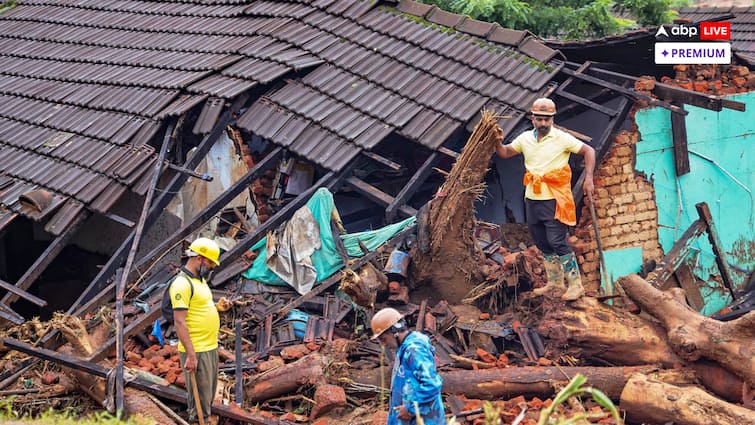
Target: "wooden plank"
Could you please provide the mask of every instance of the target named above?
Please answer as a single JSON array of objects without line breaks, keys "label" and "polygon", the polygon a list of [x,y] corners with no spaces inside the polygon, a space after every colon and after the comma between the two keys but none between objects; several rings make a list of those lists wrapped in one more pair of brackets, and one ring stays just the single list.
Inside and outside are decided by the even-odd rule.
[{"label": "wooden plank", "polygon": [[439,152],[454,159],[457,159],[460,155],[460,153],[458,153],[448,148],[444,147],[441,147],[436,150]]},{"label": "wooden plank", "polygon": [[677,176],[681,176],[690,172],[690,168],[688,146],[687,134],[685,116],[679,113],[671,112],[671,120],[675,168]]},{"label": "wooden plank", "polygon": [[[34,347],[26,343],[5,337],[3,344],[11,349],[37,357],[44,360],[48,360],[66,367],[86,372],[105,379],[112,369],[91,362],[46,349]],[[236,407],[213,403],[212,412],[221,416],[242,422],[246,422],[256,425],[294,425],[287,421],[270,419]],[[126,384],[137,389],[165,398],[186,404],[187,398],[187,392],[174,386],[167,387],[137,376],[133,380],[129,380]]]},{"label": "wooden plank", "polygon": [[38,306],[43,307],[47,305],[46,301],[23,290],[3,280],[0,280],[0,288],[6,289],[8,291],[23,298],[28,301]]},{"label": "wooden plank", "polygon": [[733,280],[729,266],[724,256],[725,252],[723,251],[721,242],[716,229],[707,203],[702,202],[695,205],[701,221],[703,221],[707,228],[708,238],[714,252],[716,262],[721,273],[723,284],[728,290],[733,300],[738,299],[733,288]]},{"label": "wooden plank", "polygon": [[612,83],[590,75],[576,73],[576,72],[565,67],[562,70],[565,74],[576,78],[599,86],[608,88],[616,92],[635,100],[642,100],[652,105],[661,107],[670,110],[669,111],[683,113],[685,116],[688,112],[666,102],[660,101],[650,96],[635,92],[631,89],[623,87],[620,85]]},{"label": "wooden plank", "polygon": [[[118,270],[115,277],[116,287],[116,313],[115,317],[116,327],[115,345],[116,349],[115,403],[116,411],[122,411],[124,407],[124,366],[125,354],[124,345],[125,339],[123,322],[124,318],[123,309],[124,305],[125,291],[128,281],[128,276],[131,269],[145,229],[146,221],[168,149],[176,127],[176,120],[170,119],[167,125],[157,160],[152,171],[147,193],[144,200],[136,228],[133,234],[131,245],[124,268]],[[106,348],[108,344],[104,344],[99,350]]]},{"label": "wooden plank", "polygon": [[683,288],[686,294],[686,298],[691,307],[693,307],[697,312],[701,311],[705,304],[701,294],[700,289],[696,283],[696,279],[693,273],[688,261],[684,261],[677,269],[674,274],[681,288]]},{"label": "wooden plank", "polygon": [[571,129],[554,124],[553,127],[561,130],[573,136],[583,142],[588,143],[588,144],[592,142],[592,137],[588,136],[584,134]]},{"label": "wooden plank", "polygon": [[722,101],[722,106],[725,108],[735,110],[742,112],[746,112],[746,104],[742,102],[734,101],[729,99],[723,98]]},{"label": "wooden plank", "polygon": [[366,151],[361,151],[362,155],[386,166],[391,169],[395,171],[400,171],[403,167],[399,164],[385,157],[372,152]]},{"label": "wooden plank", "polygon": [[[77,216],[72,224],[67,227],[63,232],[52,241],[44,251],[18,280],[15,285],[18,289],[27,290],[40,275],[45,270],[67,245],[70,240],[77,232],[90,214],[85,212]],[[4,304],[9,305],[18,300],[19,296],[12,293],[7,293],[0,302]]]},{"label": "wooden plank", "polygon": [[612,117],[618,115],[619,111],[609,108],[594,102],[585,98],[572,93],[567,92],[561,88],[560,88],[555,91],[556,95],[580,104],[589,108],[596,111],[600,112],[605,115]]},{"label": "wooden plank", "polygon": [[25,318],[13,310],[9,307],[5,305],[0,303],[0,317],[14,324],[19,325],[25,322]]},{"label": "wooden plank", "polygon": [[435,165],[439,158],[438,152],[432,152],[407,183],[390,203],[386,209],[385,217],[387,223],[392,223],[395,219],[398,208],[405,205],[408,200],[415,194],[418,189],[427,179],[430,175]]},{"label": "wooden plank", "polygon": [[706,230],[706,224],[701,220],[695,220],[690,226],[675,243],[656,268],[654,272],[655,274],[648,282],[657,288],[667,289],[671,275],[673,274],[686,257],[692,242]]},{"label": "wooden plank", "polygon": [[[367,198],[376,203],[387,207],[392,203],[394,198],[390,195],[382,191],[376,187],[356,177],[353,176],[346,178],[345,183]],[[409,206],[403,205],[397,210],[407,217],[416,215],[417,211],[413,208]]]},{"label": "wooden plank", "polygon": [[243,379],[242,364],[244,361],[242,346],[243,333],[242,335],[242,326],[243,324],[241,320],[236,320],[235,325],[235,401],[239,407],[243,407]]}]

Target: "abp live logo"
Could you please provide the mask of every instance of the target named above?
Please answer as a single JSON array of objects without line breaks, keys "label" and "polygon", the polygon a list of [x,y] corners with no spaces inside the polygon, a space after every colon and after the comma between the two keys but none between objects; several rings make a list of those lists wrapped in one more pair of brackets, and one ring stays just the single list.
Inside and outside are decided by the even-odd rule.
[{"label": "abp live logo", "polygon": [[700,22],[700,32],[699,36],[700,40],[730,40],[731,36],[731,22]]}]

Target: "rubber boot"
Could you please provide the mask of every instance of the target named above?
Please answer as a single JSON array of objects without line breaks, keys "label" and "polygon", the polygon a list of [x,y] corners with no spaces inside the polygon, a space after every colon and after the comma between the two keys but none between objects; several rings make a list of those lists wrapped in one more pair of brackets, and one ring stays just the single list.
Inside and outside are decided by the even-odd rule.
[{"label": "rubber boot", "polygon": [[560,297],[566,290],[564,282],[564,274],[560,258],[556,255],[544,255],[544,265],[547,278],[547,282],[546,286],[532,290],[533,295],[538,296],[547,295],[551,297]]},{"label": "rubber boot", "polygon": [[568,285],[566,292],[561,297],[562,300],[569,301],[574,301],[582,297],[585,293],[584,287],[583,287],[575,253],[571,253],[560,257],[565,279]]}]

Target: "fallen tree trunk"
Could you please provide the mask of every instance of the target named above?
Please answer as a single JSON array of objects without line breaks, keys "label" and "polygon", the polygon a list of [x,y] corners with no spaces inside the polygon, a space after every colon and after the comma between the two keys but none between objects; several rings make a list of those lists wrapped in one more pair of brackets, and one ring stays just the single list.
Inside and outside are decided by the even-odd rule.
[{"label": "fallen tree trunk", "polygon": [[494,152],[500,130],[493,111],[482,111],[482,117],[435,197],[429,204],[429,212],[419,215],[421,238],[427,238],[429,243],[415,244],[411,252],[413,267],[413,280],[417,283],[428,283],[437,290],[441,298],[453,304],[459,303],[483,277],[480,271],[480,266],[483,262],[474,235],[475,216],[474,211],[474,202],[484,191],[484,180],[490,159]]},{"label": "fallen tree trunk", "polygon": [[557,386],[563,387],[577,374],[583,374],[587,379],[587,385],[598,388],[614,400],[618,400],[626,382],[633,373],[656,373],[662,380],[678,383],[694,383],[694,373],[688,370],[659,370],[654,366],[637,366],[635,367],[523,367],[466,371],[440,372],[443,379],[443,392],[450,394],[462,394],[468,398],[490,399],[523,395],[529,396],[548,397],[553,395]]},{"label": "fallen tree trunk", "polygon": [[750,425],[755,424],[755,413],[751,410],[717,399],[699,388],[692,386],[682,388],[658,381],[641,374],[635,374],[629,380],[620,396],[620,405],[627,413],[629,418],[642,422],[661,423],[673,423],[679,425],[714,425],[725,424]]},{"label": "fallen tree trunk", "polygon": [[[490,400],[524,395],[545,398],[553,396],[558,386],[564,387],[578,372],[588,378],[587,384],[595,387],[601,390],[614,400],[618,400],[625,384],[631,375],[638,372],[650,374],[665,382],[677,384],[691,384],[695,382],[694,372],[688,369],[668,370],[658,370],[656,366],[646,365],[633,367],[517,367],[496,369],[439,371],[443,381],[443,394],[460,394],[470,398],[486,399]],[[355,383],[364,386],[390,386],[391,367],[383,367],[384,377],[380,375],[380,368],[361,370],[350,370],[349,378]]]},{"label": "fallen tree trunk", "polygon": [[729,322],[721,322],[701,315],[679,301],[673,291],[663,292],[655,288],[637,275],[631,275],[619,279],[619,282],[629,297],[643,309],[658,319],[666,330],[672,349],[685,360],[695,361],[702,357],[712,360],[744,379],[748,385],[755,386],[755,337],[755,312],[751,312],[740,318]]},{"label": "fallen tree trunk", "polygon": [[669,367],[682,363],[669,344],[664,330],[661,326],[621,309],[608,306],[591,297],[583,297],[577,301],[566,304],[554,300],[539,323],[537,332],[547,337],[556,344],[579,349],[576,357],[595,357],[615,364],[626,365],[659,364]]},{"label": "fallen tree trunk", "polygon": [[245,384],[245,400],[253,403],[266,400],[292,392],[305,385],[311,385],[324,383],[325,379],[324,370],[324,363],[322,355],[315,352],[304,357],[294,362],[255,376],[253,380],[249,383]]}]

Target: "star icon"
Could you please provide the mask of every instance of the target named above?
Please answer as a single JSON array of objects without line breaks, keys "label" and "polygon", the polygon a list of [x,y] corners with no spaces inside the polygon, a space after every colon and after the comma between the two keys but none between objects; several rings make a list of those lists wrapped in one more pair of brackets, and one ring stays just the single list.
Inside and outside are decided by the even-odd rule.
[{"label": "star icon", "polygon": [[668,54],[667,49],[666,51],[665,49],[662,53],[664,56],[665,58]]}]

